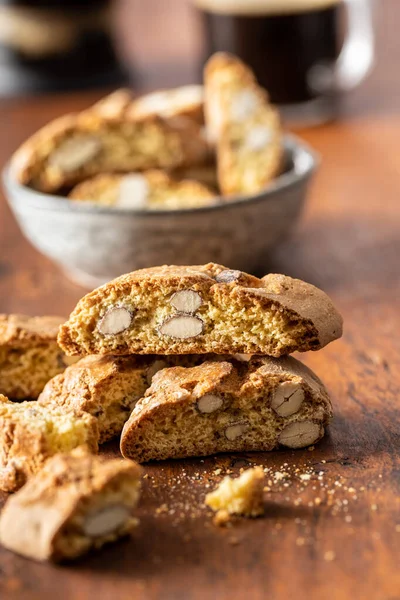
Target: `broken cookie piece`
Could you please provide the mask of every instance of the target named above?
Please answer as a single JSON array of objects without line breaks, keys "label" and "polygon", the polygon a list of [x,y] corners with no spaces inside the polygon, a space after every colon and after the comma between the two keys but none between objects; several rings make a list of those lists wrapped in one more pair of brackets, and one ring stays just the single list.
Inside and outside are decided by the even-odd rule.
[{"label": "broken cookie piece", "polygon": [[216,53],[208,62],[205,68],[205,106],[206,124],[209,137],[216,145],[218,181],[222,193],[226,195],[243,194],[254,194],[261,191],[280,172],[283,155],[283,135],[278,111],[270,105],[267,94],[257,83],[254,74],[244,63],[234,56],[224,53]]},{"label": "broken cookie piece", "polygon": [[32,317],[14,314],[0,314],[0,393],[13,400],[36,399],[49,379],[62,372],[70,364],[78,359],[65,356],[57,343],[58,330],[64,319],[56,316]]},{"label": "broken cookie piece", "polygon": [[41,406],[37,401],[16,403],[10,401],[0,394],[0,490],[8,492],[14,491],[23,485],[28,477],[37,472],[50,457],[59,452],[69,451],[81,445],[86,445],[91,451],[96,452],[98,447],[98,428],[96,418],[83,411],[64,410],[66,408]]},{"label": "broken cookie piece", "polygon": [[[129,419],[124,426],[121,438],[121,451],[124,456],[140,462],[214,454],[222,452],[269,451],[281,446],[300,448],[316,443],[324,434],[324,429],[332,415],[331,401],[322,383],[305,365],[290,357],[276,358],[254,356],[247,363],[226,357],[208,360],[195,367],[179,367],[165,368],[154,376],[151,386],[135,406]],[[291,402],[290,397],[282,393],[282,388],[301,391],[301,401]],[[282,409],[286,402],[290,408]]]},{"label": "broken cookie piece", "polygon": [[208,160],[209,149],[201,131],[201,127],[192,121],[182,127],[180,123],[174,124],[155,116],[140,120],[133,119],[122,102],[121,107],[108,111],[107,105],[87,110],[80,113],[67,115],[50,123],[26,141],[14,155],[11,162],[12,172],[19,182],[42,192],[56,192],[67,186],[72,186],[95,175],[110,172],[127,172],[150,169],[165,168],[171,169],[182,166],[202,164]]},{"label": "broken cookie piece", "polygon": [[245,273],[211,263],[198,266],[165,266],[139,270],[113,280],[82,298],[66,323],[61,327],[58,341],[63,350],[71,355],[102,354],[200,354],[208,353],[229,354],[268,354],[276,357],[297,351],[318,350],[342,335],[342,319],[326,294],[310,284],[282,275],[271,274],[261,279]]},{"label": "broken cookie piece", "polygon": [[93,549],[97,549],[131,532],[138,523],[133,514],[140,495],[140,468],[133,461],[106,458],[92,455],[85,450],[79,448],[67,454],[59,454],[47,461],[46,465],[36,474],[32,476],[23,488],[8,500],[1,514],[0,523],[0,542],[6,548],[23,556],[40,561],[58,561],[74,559]]},{"label": "broken cookie piece", "polygon": [[213,510],[217,512],[216,519],[217,524],[224,524],[226,520],[225,515],[238,515],[246,517],[255,517],[262,516],[264,512],[263,490],[264,484],[264,473],[262,467],[255,467],[244,471],[238,478],[234,479],[228,476],[225,477],[215,490],[207,494],[205,500],[205,504]]},{"label": "broken cookie piece", "polygon": [[106,206],[124,209],[153,210],[166,210],[191,209],[210,205],[216,203],[216,194],[203,184],[193,180],[177,180],[160,170],[152,170],[141,173],[132,173],[124,175],[112,174],[102,174],[84,181],[73,188],[68,197],[75,201],[89,201]]}]

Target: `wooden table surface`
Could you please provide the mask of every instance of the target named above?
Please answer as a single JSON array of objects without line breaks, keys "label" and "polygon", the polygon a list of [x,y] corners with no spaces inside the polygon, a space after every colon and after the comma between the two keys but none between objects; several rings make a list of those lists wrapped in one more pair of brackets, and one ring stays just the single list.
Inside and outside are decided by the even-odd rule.
[{"label": "wooden table surface", "polygon": [[[400,117],[381,109],[375,81],[361,96],[359,117],[350,101],[348,116],[333,124],[300,133],[322,154],[322,165],[312,189],[304,218],[292,237],[268,258],[265,269],[304,278],[329,292],[346,320],[344,338],[320,352],[301,356],[327,384],[334,403],[335,417],[326,438],[311,451],[280,451],[267,454],[228,456],[148,466],[140,512],[141,523],[132,540],[124,541],[69,566],[41,565],[0,550],[0,599],[116,600],[125,598],[191,600],[226,599],[321,600],[400,600],[400,402],[399,397],[400,263]],[[84,291],[68,281],[49,261],[37,253],[23,238],[2,197],[0,204],[0,312],[68,313]],[[262,519],[238,521],[230,528],[216,528],[202,505],[205,492],[216,484],[228,470],[236,474],[247,464],[263,464],[267,469],[266,517]],[[66,111],[86,106],[96,95],[90,94],[7,102],[0,104],[0,164],[4,164],[11,151],[28,135],[46,121]]]}]

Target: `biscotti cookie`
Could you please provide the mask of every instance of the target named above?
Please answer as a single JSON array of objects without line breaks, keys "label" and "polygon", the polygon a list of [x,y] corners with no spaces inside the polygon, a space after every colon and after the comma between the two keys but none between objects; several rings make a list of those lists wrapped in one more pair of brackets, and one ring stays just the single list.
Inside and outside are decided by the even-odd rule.
[{"label": "biscotti cookie", "polygon": [[183,167],[171,170],[170,173],[173,178],[179,180],[184,180],[188,179],[197,181],[211,189],[217,194],[219,192],[218,185],[216,166],[214,163],[209,163],[211,164],[189,167]]},{"label": "biscotti cookie", "polygon": [[223,194],[251,194],[259,192],[280,172],[283,150],[281,125],[278,111],[269,104],[267,93],[259,87],[251,70],[237,58],[228,54],[218,53],[209,60],[205,69],[205,109],[207,129],[209,136],[216,146],[219,186]]},{"label": "biscotti cookie", "polygon": [[244,471],[238,478],[225,477],[216,489],[206,495],[205,504],[218,513],[214,521],[219,525],[219,521],[224,522],[229,515],[240,515],[246,517],[257,517],[264,514],[263,488],[264,488],[264,473],[262,467],[258,466]]},{"label": "biscotti cookie", "polygon": [[142,96],[136,99],[132,102],[130,115],[134,118],[141,119],[157,115],[167,119],[171,119],[184,117],[195,121],[200,124],[204,124],[203,102],[204,104],[204,93],[203,86],[199,85],[187,85],[181,87],[156,91]]},{"label": "biscotti cookie", "polygon": [[27,478],[38,471],[48,458],[59,452],[67,452],[80,445],[86,444],[91,451],[97,451],[98,443],[98,431],[97,420],[92,416],[84,412],[67,411],[57,407],[45,407],[38,405],[37,401],[16,403],[10,401],[0,394],[0,490],[10,492],[16,490],[24,484]]},{"label": "biscotti cookie", "polygon": [[171,355],[167,356],[139,355],[107,356],[89,356],[84,358],[47,383],[37,402],[40,406],[57,407],[66,411],[84,411],[94,416],[97,420],[99,432],[99,443],[103,443],[120,434],[124,425],[136,403],[140,399],[151,384],[153,376],[161,369],[173,366],[193,366],[201,363],[210,358],[210,355]]},{"label": "biscotti cookie", "polygon": [[44,192],[55,192],[66,186],[72,186],[92,176],[105,172],[127,172],[157,168],[172,168],[183,165],[200,164],[208,158],[209,150],[200,128],[194,123],[189,127],[174,126],[158,117],[153,117],[140,121],[129,117],[128,110],[119,117],[105,117],[100,110],[88,110],[78,114],[66,115],[47,125],[28,140],[13,156],[11,166],[13,173],[19,182]]},{"label": "biscotti cookie", "polygon": [[123,426],[137,401],[143,396],[147,388],[151,385],[152,377],[158,370],[173,365],[176,357],[133,356],[113,356],[109,355],[104,357],[91,356],[85,357],[62,373],[48,382],[38,400],[38,405],[46,407],[58,407],[67,411],[75,410],[88,412],[97,419],[99,431],[99,443],[104,443],[121,433]]},{"label": "biscotti cookie", "polygon": [[13,314],[9,315],[0,314],[0,393],[12,399],[33,399],[37,398],[47,381],[57,374],[62,372],[71,362],[75,362],[75,358],[66,357],[57,344],[57,336],[59,327],[64,320],[60,317],[31,317]]},{"label": "biscotti cookie", "polygon": [[133,173],[124,175],[110,174],[102,174],[81,183],[74,187],[68,196],[71,200],[80,201],[91,201],[102,205],[125,209],[162,210],[191,209],[210,205],[216,202],[216,194],[198,181],[190,180],[179,181],[159,170],[151,170],[141,173]]},{"label": "biscotti cookie", "polygon": [[185,267],[167,266],[140,270],[117,278],[82,298],[66,323],[61,327],[58,339],[60,345],[69,355],[104,354],[192,354],[215,353],[222,354],[243,353],[279,356],[296,351],[317,350],[341,336],[342,328],[341,317],[326,294],[314,286],[283,275],[269,275],[260,279],[239,271],[230,270],[220,265],[212,263],[206,265]]},{"label": "biscotti cookie", "polygon": [[36,475],[32,476],[23,488],[8,500],[1,514],[0,523],[0,541],[6,548],[24,556],[41,561],[47,560],[58,561],[77,558],[92,549],[97,549],[131,532],[137,526],[137,521],[132,514],[137,504],[140,493],[140,467],[131,461],[94,456],[79,448],[68,454],[60,454],[50,459]]},{"label": "biscotti cookie", "polygon": [[276,359],[264,357],[252,357],[249,362],[225,361],[209,361],[192,368],[175,367],[162,370],[154,376],[152,384],[143,398],[136,405],[122,432],[121,449],[123,456],[142,462],[172,458],[207,455],[224,452],[259,451],[269,451],[281,446],[300,448],[316,443],[324,434],[324,428],[332,415],[331,402],[321,381],[305,366],[291,357]]}]

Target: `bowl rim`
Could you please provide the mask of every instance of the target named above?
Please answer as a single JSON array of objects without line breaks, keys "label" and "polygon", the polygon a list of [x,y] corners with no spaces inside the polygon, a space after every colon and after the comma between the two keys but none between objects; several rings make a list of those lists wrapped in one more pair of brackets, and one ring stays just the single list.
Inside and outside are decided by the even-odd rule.
[{"label": "bowl rim", "polygon": [[217,196],[215,204],[199,207],[168,210],[124,209],[105,206],[100,206],[94,202],[73,202],[65,197],[44,193],[21,184],[13,177],[10,161],[8,161],[2,171],[2,179],[8,202],[13,204],[13,194],[24,193],[24,202],[30,201],[30,206],[35,205],[42,210],[62,212],[101,214],[124,216],[133,215],[149,218],[155,218],[160,217],[212,212],[235,208],[271,199],[281,192],[294,187],[309,178],[317,169],[321,162],[320,154],[308,144],[293,134],[284,134],[284,151],[288,153],[293,165],[290,169],[277,177],[265,188],[256,194],[231,196],[229,202],[224,200],[222,196]]}]

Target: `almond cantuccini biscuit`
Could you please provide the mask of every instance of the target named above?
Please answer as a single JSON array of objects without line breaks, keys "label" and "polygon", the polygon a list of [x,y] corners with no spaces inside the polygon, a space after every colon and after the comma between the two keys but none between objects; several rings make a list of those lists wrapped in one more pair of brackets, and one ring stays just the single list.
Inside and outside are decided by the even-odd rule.
[{"label": "almond cantuccini biscuit", "polygon": [[242,353],[281,356],[297,351],[318,350],[342,335],[342,319],[326,294],[314,286],[286,276],[270,274],[260,279],[242,272],[228,269],[220,265],[211,263],[199,266],[165,266],[139,270],[120,277],[93,291],[81,299],[67,322],[60,329],[58,341],[63,350],[72,355],[103,354],[199,354],[210,353],[227,354]]},{"label": "almond cantuccini biscuit", "polygon": [[91,451],[97,451],[98,443],[98,428],[96,419],[85,412],[71,411],[56,407],[44,407],[35,402],[11,402],[5,397],[0,395],[0,490],[10,492],[14,491],[23,485],[28,477],[37,472],[43,465],[47,459],[59,452],[67,452],[85,443]]},{"label": "almond cantuccini biscuit", "polygon": [[131,461],[94,456],[79,448],[67,454],[60,454],[50,459],[40,472],[30,478],[26,485],[8,500],[1,514],[0,523],[0,541],[7,549],[30,558],[42,561],[46,560],[59,561],[77,558],[92,549],[97,549],[110,542],[130,533],[136,526],[137,522],[132,513],[136,506],[140,495],[140,467]]},{"label": "almond cantuccini biscuit", "polygon": [[204,185],[196,181],[185,180],[181,181],[174,179],[161,170],[151,170],[140,173],[133,173],[124,175],[112,174],[102,174],[81,183],[72,189],[68,197],[76,201],[91,201],[102,205],[125,209],[162,210],[191,209],[214,204],[216,200],[216,194]]},{"label": "almond cantuccini biscuit", "polygon": [[30,317],[23,315],[10,315],[0,314],[0,393],[12,399],[33,399],[37,398],[47,381],[62,371],[76,359],[66,357],[57,344],[57,337],[59,326],[63,323],[64,319],[60,317],[47,316],[43,317]]},{"label": "almond cantuccini biscuit", "polygon": [[105,116],[104,108],[88,110],[78,114],[70,114],[53,121],[35,134],[17,150],[12,159],[11,167],[18,181],[42,192],[55,192],[66,186],[72,186],[89,177],[105,172],[126,172],[156,168],[172,168],[185,165],[201,164],[208,158],[209,150],[199,126],[193,122],[183,128],[180,124],[173,125],[158,117],[136,120],[130,116],[128,109],[118,116]]},{"label": "almond cantuccini biscuit", "polygon": [[264,488],[264,472],[262,468],[258,466],[244,471],[238,478],[225,477],[215,490],[207,494],[205,500],[205,504],[218,513],[215,518],[215,524],[223,524],[230,515],[240,515],[246,517],[257,517],[264,514],[263,488]]},{"label": "almond cantuccini biscuit", "polygon": [[207,455],[224,452],[269,451],[281,446],[300,448],[316,443],[324,434],[324,428],[332,415],[331,401],[322,383],[305,365],[290,357],[275,359],[268,357],[253,357],[247,362],[227,361],[209,361],[192,368],[178,367],[164,369],[155,375],[151,386],[135,407],[123,430],[121,438],[121,451],[123,456],[142,462],[172,458]]},{"label": "almond cantuccini biscuit", "polygon": [[209,138],[216,146],[219,186],[223,194],[252,194],[261,191],[280,171],[283,153],[281,124],[278,111],[269,104],[267,93],[257,83],[253,73],[244,63],[234,56],[223,53],[216,53],[208,62],[205,68],[205,108],[206,122]]},{"label": "almond cantuccini biscuit", "polygon": [[172,355],[166,356],[140,355],[113,356],[89,356],[82,359],[59,375],[49,381],[37,401],[40,406],[55,407],[69,411],[73,410],[87,412],[96,417],[99,430],[99,443],[103,443],[120,434],[124,425],[136,403],[144,394],[152,382],[152,378],[159,370],[173,366],[193,366],[201,363],[209,359],[211,355]]}]

